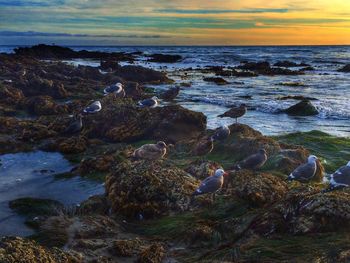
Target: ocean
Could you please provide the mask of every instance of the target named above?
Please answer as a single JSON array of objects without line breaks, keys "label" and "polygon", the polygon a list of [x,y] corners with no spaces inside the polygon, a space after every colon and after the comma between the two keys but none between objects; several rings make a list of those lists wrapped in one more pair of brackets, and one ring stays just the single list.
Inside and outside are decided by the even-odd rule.
[{"label": "ocean", "polygon": [[[74,50],[133,52],[140,51],[146,54],[160,53],[165,54],[179,54],[184,58],[181,62],[170,64],[148,63],[143,55],[138,58],[135,64],[167,72],[169,77],[175,80],[175,84],[169,85],[146,85],[160,91],[182,83],[191,83],[191,87],[182,87],[176,103],[193,110],[203,112],[208,118],[208,128],[214,128],[224,124],[229,124],[235,121],[229,118],[220,118],[216,116],[228,110],[229,106],[244,103],[248,105],[249,111],[239,122],[249,125],[267,135],[278,135],[292,132],[318,130],[338,136],[350,137],[350,74],[336,71],[350,62],[350,46],[243,46],[208,47],[186,46],[166,46],[156,47],[140,46],[124,47],[120,46],[110,47],[103,46],[93,47],[82,47],[74,46]],[[229,77],[224,77],[230,84],[221,86],[203,81],[204,77],[215,76],[212,74],[205,74],[198,72],[187,73],[184,69],[191,68],[204,68],[208,66],[219,66],[230,67],[239,65],[241,61],[267,61],[272,64],[283,60],[311,65],[315,70],[307,71],[305,75],[287,76]],[[297,117],[279,113],[279,111],[299,102],[293,99],[279,100],[282,96],[295,96],[295,95],[314,98],[312,102],[320,112],[317,116]],[[83,60],[74,60],[66,63],[99,66],[99,61]],[[1,46],[0,52],[13,52],[13,46]],[[285,86],[289,83],[300,83],[296,86]]]}]

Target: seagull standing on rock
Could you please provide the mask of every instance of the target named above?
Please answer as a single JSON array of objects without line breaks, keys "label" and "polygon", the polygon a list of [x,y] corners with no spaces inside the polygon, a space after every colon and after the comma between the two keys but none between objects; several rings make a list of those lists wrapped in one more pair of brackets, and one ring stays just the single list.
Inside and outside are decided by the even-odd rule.
[{"label": "seagull standing on rock", "polygon": [[334,190],[339,189],[350,186],[350,161],[349,161],[346,166],[343,166],[341,167],[336,171],[332,174],[330,176],[330,186],[328,189],[324,190],[324,192],[328,192]]},{"label": "seagull standing on rock", "polygon": [[210,137],[200,141],[195,147],[192,151],[193,154],[197,156],[204,156],[210,153],[211,153],[214,148],[214,141],[213,137]]},{"label": "seagull standing on rock", "polygon": [[95,101],[92,103],[83,110],[84,113],[95,113],[101,111],[102,107],[101,102],[99,101]]},{"label": "seagull standing on rock", "polygon": [[159,103],[158,102],[158,98],[155,96],[149,99],[145,99],[138,102],[138,105],[142,107],[146,107],[153,108],[157,107]]},{"label": "seagull standing on rock", "polygon": [[178,95],[180,91],[180,87],[175,87],[171,88],[167,90],[161,94],[161,99],[165,100],[166,101],[171,101],[175,99]]},{"label": "seagull standing on rock", "polygon": [[260,149],[257,153],[249,156],[245,159],[236,164],[233,169],[236,170],[246,169],[255,170],[261,168],[266,162],[268,158],[267,153],[265,149]]},{"label": "seagull standing on rock", "polygon": [[222,188],[224,181],[224,176],[228,175],[227,174],[223,169],[217,169],[214,174],[213,176],[210,176],[203,180],[200,185],[195,191],[192,195],[192,198],[196,196],[205,194],[210,193],[212,193],[212,198],[214,202],[215,198],[215,193]]},{"label": "seagull standing on rock", "polygon": [[117,83],[115,84],[114,84],[105,88],[104,90],[104,94],[107,95],[112,93],[114,94],[116,98],[124,98],[126,94],[122,84],[121,83]]},{"label": "seagull standing on rock", "polygon": [[214,135],[212,135],[212,138],[215,140],[222,141],[228,138],[231,132],[230,131],[229,127],[225,125],[222,126],[215,131]]},{"label": "seagull standing on rock", "polygon": [[81,131],[83,126],[82,119],[82,115],[80,114],[76,115],[78,116],[74,116],[74,118],[72,122],[70,124],[65,130],[63,133],[68,135],[77,133]]},{"label": "seagull standing on rock", "polygon": [[311,180],[315,175],[317,170],[317,166],[316,162],[318,159],[316,156],[312,155],[310,155],[307,160],[307,163],[303,164],[298,167],[288,176],[288,180],[292,181],[293,180],[304,182]]},{"label": "seagull standing on rock", "polygon": [[236,123],[238,122],[238,118],[239,118],[246,114],[247,110],[247,108],[245,104],[242,104],[238,107],[234,107],[222,114],[217,117],[229,117],[234,118],[236,119]]},{"label": "seagull standing on rock", "polygon": [[164,141],[160,141],[156,143],[158,144],[146,144],[142,146],[134,151],[132,156],[136,159],[155,160],[156,160],[160,159],[164,157],[167,151],[167,146]]}]

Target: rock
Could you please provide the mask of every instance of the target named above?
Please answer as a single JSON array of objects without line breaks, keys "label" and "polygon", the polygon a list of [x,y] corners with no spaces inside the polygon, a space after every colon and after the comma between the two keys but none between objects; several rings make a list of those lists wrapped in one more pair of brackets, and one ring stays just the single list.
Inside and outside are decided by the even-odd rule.
[{"label": "rock", "polygon": [[151,57],[146,61],[150,62],[165,63],[175,63],[180,61],[181,59],[182,61],[182,56],[178,55],[173,55],[157,54],[153,54],[148,56]]},{"label": "rock", "polygon": [[87,215],[96,214],[103,215],[107,215],[109,212],[110,207],[108,203],[108,201],[105,195],[96,195],[91,197],[87,200],[82,202],[78,208],[79,214]]},{"label": "rock", "polygon": [[279,100],[302,100],[300,101],[305,100],[318,100],[318,99],[310,97],[305,97],[301,95],[297,95],[293,96],[291,95],[287,95],[289,96],[283,96],[276,99]]},{"label": "rock", "polygon": [[109,70],[113,71],[118,69],[120,66],[117,61],[109,60],[105,61],[101,61],[100,64],[100,69],[105,70]]},{"label": "rock", "polygon": [[0,262],[7,263],[17,263],[21,262],[30,263],[81,263],[84,261],[80,258],[69,254],[68,253],[56,248],[50,249],[44,247],[31,240],[18,237],[3,237],[0,242]]},{"label": "rock", "polygon": [[200,180],[203,180],[208,177],[214,175],[215,171],[220,168],[222,168],[219,164],[214,162],[208,161],[196,161],[192,163],[184,170],[196,178]]},{"label": "rock", "polygon": [[309,100],[304,100],[292,106],[285,110],[282,111],[288,114],[288,115],[305,116],[309,116],[316,115],[319,113],[318,111]]},{"label": "rock", "polygon": [[146,161],[139,161],[135,162],[125,161],[117,166],[116,170],[107,176],[106,181],[106,192],[114,213],[121,214],[133,218],[151,218],[157,216],[186,210],[190,202],[192,192],[195,190],[200,182],[179,168],[172,166],[167,167],[161,164],[161,161],[150,163]]},{"label": "rock", "polygon": [[0,101],[5,100],[6,103],[9,104],[14,104],[16,105],[24,99],[24,95],[21,90],[18,89],[13,87],[2,85],[0,85]]},{"label": "rock", "polygon": [[174,105],[154,108],[154,109],[138,107],[132,100],[125,99],[121,100],[110,98],[105,98],[102,102],[104,106],[102,110],[98,113],[85,118],[85,126],[90,128],[87,133],[90,138],[102,138],[116,142],[120,142],[133,141],[139,139],[154,139],[172,143],[183,140],[189,140],[198,137],[206,128],[206,118],[204,114],[191,111],[184,108],[178,105]]},{"label": "rock", "polygon": [[175,99],[178,95],[180,91],[180,87],[175,87],[171,88],[167,90],[160,94],[160,98],[163,100],[167,101],[171,101]]},{"label": "rock", "polygon": [[345,65],[343,68],[342,68],[337,71],[341,72],[344,72],[349,73],[350,71],[350,64]]},{"label": "rock", "polygon": [[9,207],[14,210],[18,213],[22,215],[29,216],[41,216],[56,215],[58,210],[62,209],[63,205],[59,202],[54,200],[33,198],[28,197],[26,198],[20,198],[9,202]]},{"label": "rock", "polygon": [[264,61],[266,62],[247,62],[237,67],[239,69],[252,71],[258,74],[267,75],[299,75],[304,73],[300,71],[293,71],[288,69],[275,67],[271,67],[269,63],[269,62]]},{"label": "rock", "polygon": [[308,187],[301,187],[294,189],[282,200],[276,204],[260,218],[257,220],[254,229],[261,234],[270,232],[300,234],[325,232],[334,231],[343,231],[349,227],[350,209],[350,194],[349,189],[327,193],[322,193],[317,189],[312,188]]},{"label": "rock", "polygon": [[166,76],[166,73],[160,72],[152,69],[146,68],[139,66],[135,66],[127,65],[129,66],[124,66],[117,69],[114,73],[116,75],[128,81],[135,81],[140,83],[159,84],[172,83],[173,81]]},{"label": "rock", "polygon": [[108,60],[113,59],[119,61],[133,61],[133,56],[129,54],[113,52],[109,53],[106,52],[90,51],[83,50],[79,51],[75,51],[69,48],[60,46],[52,45],[39,44],[31,47],[20,47],[14,49],[16,55],[30,57],[34,57],[40,59],[67,59],[80,58],[101,59]]},{"label": "rock", "polygon": [[228,82],[224,79],[219,77],[205,77],[207,78],[203,78],[203,80],[208,82],[212,82],[218,85],[226,85],[230,83]]},{"label": "rock", "polygon": [[310,65],[304,63],[300,63],[300,64],[294,62],[288,61],[278,61],[278,62],[274,64],[274,66],[279,67],[288,67],[286,68],[291,67],[309,67]]},{"label": "rock", "polygon": [[141,252],[136,262],[139,263],[161,263],[163,259],[165,256],[165,251],[164,247],[160,244],[159,243],[155,243],[150,246],[142,251]]},{"label": "rock", "polygon": [[41,115],[53,115],[61,113],[67,113],[69,108],[65,105],[60,105],[55,102],[50,96],[38,96],[36,97],[31,97],[25,100],[24,104],[28,111],[34,114]]},{"label": "rock", "polygon": [[71,137],[59,142],[58,146],[58,150],[63,153],[68,154],[72,154],[81,153],[85,151],[87,149],[88,145],[88,141],[85,137],[81,136],[77,137]]},{"label": "rock", "polygon": [[132,256],[139,250],[142,243],[142,242],[140,239],[136,238],[134,239],[120,240],[116,240],[114,241],[112,253],[116,254],[117,256],[124,257],[130,257]]},{"label": "rock", "polygon": [[257,174],[251,171],[246,170],[242,170],[230,174],[229,180],[231,181],[233,192],[239,197],[247,201],[255,206],[264,206],[273,203],[282,199],[286,194],[288,190],[286,182],[278,177],[267,173],[259,173]]}]

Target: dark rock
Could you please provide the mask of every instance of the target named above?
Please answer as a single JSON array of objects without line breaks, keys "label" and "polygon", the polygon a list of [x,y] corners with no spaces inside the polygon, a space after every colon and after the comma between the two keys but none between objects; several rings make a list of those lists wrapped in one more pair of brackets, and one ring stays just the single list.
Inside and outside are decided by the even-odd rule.
[{"label": "dark rock", "polygon": [[288,67],[286,68],[291,67],[309,67],[310,65],[304,63],[300,63],[300,64],[294,62],[288,61],[278,61],[278,62],[274,64],[274,66],[279,67]]},{"label": "dark rock", "polygon": [[290,115],[303,116],[309,116],[316,115],[319,113],[309,100],[304,100],[294,105],[283,111],[284,112]]},{"label": "dark rock", "polygon": [[160,244],[159,243],[155,243],[153,244],[142,251],[141,252],[136,262],[139,263],[161,263],[164,258],[166,254],[165,252],[166,252],[165,248]]},{"label": "dark rock", "polygon": [[98,214],[101,215],[107,215],[109,212],[110,207],[108,203],[108,201],[105,195],[97,195],[91,197],[87,200],[82,202],[79,207],[78,210],[79,214],[88,215]]},{"label": "dark rock", "polygon": [[269,62],[264,61],[266,62],[248,62],[244,64],[237,67],[239,69],[247,70],[252,71],[258,74],[267,75],[299,75],[304,73],[300,71],[293,71],[288,69],[275,67],[271,67]]},{"label": "dark rock", "polygon": [[53,115],[61,113],[67,113],[69,108],[65,105],[60,105],[55,102],[50,96],[37,96],[35,97],[31,97],[25,100],[24,103],[25,106],[28,110],[31,113],[39,115]]},{"label": "dark rock", "polygon": [[114,74],[128,81],[134,81],[142,83],[151,83],[155,84],[168,83],[172,83],[173,81],[167,77],[165,73],[150,69],[139,66],[124,66],[117,69]]},{"label": "dark rock", "polygon": [[160,96],[160,98],[166,101],[171,101],[175,99],[179,93],[180,91],[180,87],[174,87],[172,88],[171,88],[163,92]]},{"label": "dark rock", "polygon": [[295,100],[317,100],[319,99],[309,97],[305,97],[301,95],[297,95],[293,96],[294,95],[290,95],[286,96],[278,97],[277,100],[292,100],[290,99]]},{"label": "dark rock", "polygon": [[181,59],[182,61],[182,56],[178,55],[173,55],[157,54],[153,54],[148,56],[151,57],[146,61],[150,62],[165,63],[175,63],[180,61]]},{"label": "dark rock", "polygon": [[345,65],[343,68],[342,68],[337,71],[341,72],[344,72],[349,73],[350,71],[350,64]]},{"label": "dark rock", "polygon": [[100,68],[103,70],[116,70],[121,66],[118,63],[118,62],[112,60],[109,60],[105,61],[101,61],[100,64]]},{"label": "dark rock", "polygon": [[209,82],[213,82],[217,84],[218,85],[226,85],[230,83],[228,82],[224,79],[219,77],[205,77],[207,78],[203,78],[203,80]]}]

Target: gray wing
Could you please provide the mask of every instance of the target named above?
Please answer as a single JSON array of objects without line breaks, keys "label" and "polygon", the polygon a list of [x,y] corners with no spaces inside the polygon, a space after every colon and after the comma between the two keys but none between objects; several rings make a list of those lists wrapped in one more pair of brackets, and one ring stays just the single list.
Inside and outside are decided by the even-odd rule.
[{"label": "gray wing", "polygon": [[107,94],[117,91],[119,88],[117,86],[113,85],[112,85],[110,86],[109,86],[104,89],[104,93]]},{"label": "gray wing", "polygon": [[305,163],[307,164],[303,164],[298,167],[291,173],[292,179],[299,180],[308,180],[312,178],[315,175],[317,166],[313,163]]},{"label": "gray wing", "polygon": [[84,109],[84,112],[89,112],[87,113],[96,112],[102,109],[98,106],[100,105],[92,104],[90,105]]},{"label": "gray wing", "polygon": [[144,99],[146,100],[139,101],[139,104],[143,106],[147,106],[150,107],[154,105],[155,103],[155,101],[151,99]]},{"label": "gray wing", "polygon": [[266,162],[266,156],[262,154],[257,153],[257,154],[252,155],[248,157],[239,163],[239,166],[242,168],[246,168],[250,169],[259,168]]},{"label": "gray wing", "polygon": [[346,185],[349,186],[350,184],[350,167],[348,166],[344,166],[340,168],[333,174],[332,175],[333,179],[336,184]]},{"label": "gray wing", "polygon": [[212,176],[207,178],[201,183],[201,184],[195,192],[196,195],[199,195],[207,193],[213,193],[220,189],[222,185],[222,181],[218,178]]}]

